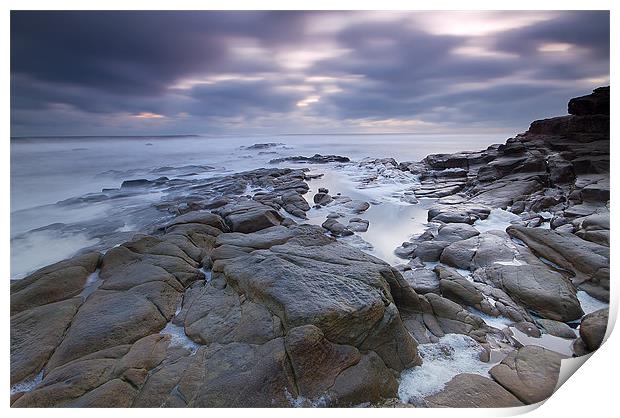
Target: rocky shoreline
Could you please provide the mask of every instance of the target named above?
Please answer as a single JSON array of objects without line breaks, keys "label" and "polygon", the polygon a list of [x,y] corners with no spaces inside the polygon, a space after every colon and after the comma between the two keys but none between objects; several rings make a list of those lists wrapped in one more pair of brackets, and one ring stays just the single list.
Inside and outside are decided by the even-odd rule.
[{"label": "rocky shoreline", "polygon": [[[401,176],[418,179],[398,198],[407,205],[432,198],[425,231],[394,250],[403,262],[393,266],[348,241],[369,228],[365,214],[373,204],[324,188],[309,196],[310,185],[320,175],[301,169],[272,167],[207,179],[169,178],[129,179],[118,189],[104,192],[121,195],[134,188],[165,188],[168,199],[153,206],[167,221],[153,225],[148,234],[134,234],[120,245],[97,248],[44,268],[11,284],[11,407],[231,407],[364,406],[499,407],[537,403],[552,394],[558,380],[561,359],[595,351],[603,341],[608,317],[607,308],[588,312],[584,300],[609,303],[609,90],[607,86],[568,103],[569,115],[533,122],[527,132],[479,152],[430,155],[420,162],[399,162],[387,159],[357,163],[336,155],[273,159],[272,164],[339,163],[374,172],[363,181],[370,183],[374,176]],[[409,395],[404,385],[415,386],[415,371],[430,365],[429,348],[456,334],[476,350],[482,373],[457,372],[437,391],[427,395]],[[319,226],[307,224],[308,215],[315,207],[326,213]],[[281,144],[269,143],[252,147],[263,152]]]}]

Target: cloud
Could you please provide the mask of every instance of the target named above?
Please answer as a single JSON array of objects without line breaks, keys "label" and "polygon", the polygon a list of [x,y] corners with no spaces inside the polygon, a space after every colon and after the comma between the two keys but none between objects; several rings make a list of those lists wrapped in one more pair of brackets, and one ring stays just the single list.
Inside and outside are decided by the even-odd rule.
[{"label": "cloud", "polygon": [[11,101],[12,135],[153,133],[289,131],[304,132],[381,129],[417,131],[460,130],[474,126],[478,129],[525,129],[531,119],[564,112],[567,99],[609,81],[609,12],[560,12],[118,12],[11,12]]}]

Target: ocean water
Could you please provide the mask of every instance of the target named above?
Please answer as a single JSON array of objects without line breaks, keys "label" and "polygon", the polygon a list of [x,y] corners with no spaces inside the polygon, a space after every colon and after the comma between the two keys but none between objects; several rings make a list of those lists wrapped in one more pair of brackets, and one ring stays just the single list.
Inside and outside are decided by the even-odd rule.
[{"label": "ocean water", "polygon": [[[151,206],[162,199],[162,193],[148,189],[115,199],[101,201],[90,197],[106,188],[118,188],[124,180],[144,178],[153,179],[163,176],[171,178],[190,178],[213,177],[263,167],[270,167],[269,160],[293,155],[336,154],[357,160],[392,157],[399,161],[418,161],[430,154],[483,149],[492,144],[503,143],[510,134],[484,135],[404,135],[311,135],[233,136],[13,138],[11,144],[11,278],[18,279],[41,267],[74,255],[84,248],[98,245],[104,249],[108,242],[121,241],[157,222],[162,214]],[[355,165],[306,165],[283,163],[278,167],[308,167],[313,172],[325,173],[324,178],[311,182],[310,199],[317,187],[327,186],[331,193],[340,192],[353,198],[372,200],[376,203],[362,217],[371,221],[368,232],[359,234],[360,238],[372,246],[374,254],[392,263],[397,263],[392,250],[412,234],[422,231],[428,201],[413,205],[402,202],[399,197],[412,179],[391,177],[395,173],[376,173],[379,179],[372,184],[361,185],[361,178],[366,174]],[[257,143],[278,143],[275,147],[264,149],[247,149]],[[322,223],[321,214],[310,213],[310,223]]]}]

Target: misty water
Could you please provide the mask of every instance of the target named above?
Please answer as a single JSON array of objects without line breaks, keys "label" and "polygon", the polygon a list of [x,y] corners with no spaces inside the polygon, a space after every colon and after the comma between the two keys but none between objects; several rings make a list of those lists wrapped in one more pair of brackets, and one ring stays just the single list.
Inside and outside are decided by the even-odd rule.
[{"label": "misty water", "polygon": [[[41,267],[71,256],[88,247],[105,249],[107,238],[118,241],[157,223],[165,215],[155,209],[144,210],[163,198],[159,191],[145,189],[144,193],[122,196],[113,200],[98,201],[93,195],[107,188],[118,188],[124,180],[141,178],[152,179],[165,176],[171,179],[213,177],[264,167],[309,167],[312,172],[325,173],[324,178],[310,182],[309,198],[318,187],[328,187],[331,193],[340,193],[355,198],[377,201],[363,217],[371,221],[368,232],[360,234],[374,248],[373,253],[389,262],[394,262],[393,249],[409,236],[422,231],[427,202],[421,201],[418,205],[404,204],[391,197],[395,190],[393,182],[378,183],[371,188],[358,189],[356,182],[357,171],[354,165],[344,168],[336,164],[306,165],[292,163],[268,164],[271,159],[295,155],[334,154],[347,156],[353,160],[392,157],[399,161],[417,161],[429,154],[483,149],[492,144],[505,141],[506,135],[285,135],[236,137],[230,136],[18,138],[11,139],[11,278],[20,278]],[[277,142],[275,147],[263,150],[247,149],[251,144]],[[318,214],[309,213],[310,223],[321,223]]]}]

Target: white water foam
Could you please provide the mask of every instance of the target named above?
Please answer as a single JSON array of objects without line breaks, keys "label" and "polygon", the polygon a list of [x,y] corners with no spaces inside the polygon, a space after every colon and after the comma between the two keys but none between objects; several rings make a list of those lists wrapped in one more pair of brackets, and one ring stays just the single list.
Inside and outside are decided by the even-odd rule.
[{"label": "white water foam", "polygon": [[10,394],[12,395],[17,393],[26,392],[32,391],[43,379],[43,370],[34,377],[15,384],[10,388]]},{"label": "white water foam", "polygon": [[[476,309],[471,307],[467,307],[468,311],[480,317],[487,325],[500,330],[507,328],[507,327],[515,322],[506,317],[502,316],[495,317],[491,315],[487,314]],[[492,299],[487,299],[493,306],[496,302]]]},{"label": "white water foam", "polygon": [[182,347],[190,351],[191,355],[195,354],[200,347],[200,345],[192,340],[185,334],[184,327],[169,322],[160,332],[160,334],[169,335],[171,338],[169,345],[171,347]]},{"label": "white water foam", "polygon": [[325,394],[314,400],[301,396],[294,397],[286,388],[284,390],[285,396],[292,407],[294,408],[315,407],[313,408],[322,407],[328,407],[329,399]]},{"label": "white water foam", "polygon": [[477,220],[474,224],[474,226],[480,233],[494,230],[500,230],[505,231],[507,227],[511,225],[511,222],[521,220],[521,218],[517,215],[502,209],[496,209],[492,209],[489,215],[486,219],[482,220]]},{"label": "white water foam", "polygon": [[447,334],[436,343],[422,344],[418,346],[419,353],[423,361],[422,365],[404,371],[401,375],[401,380],[398,393],[402,402],[423,406],[425,397],[432,395],[441,391],[448,382],[458,374],[471,373],[488,376],[488,372],[494,364],[482,362],[479,356],[485,351],[476,341],[467,336],[459,334]]}]

